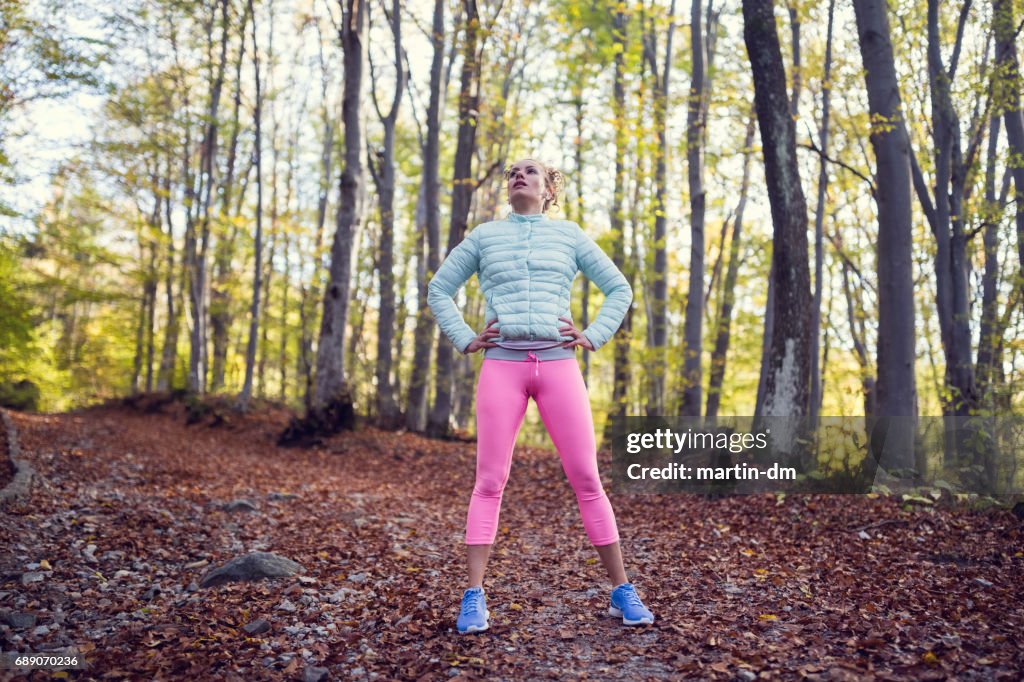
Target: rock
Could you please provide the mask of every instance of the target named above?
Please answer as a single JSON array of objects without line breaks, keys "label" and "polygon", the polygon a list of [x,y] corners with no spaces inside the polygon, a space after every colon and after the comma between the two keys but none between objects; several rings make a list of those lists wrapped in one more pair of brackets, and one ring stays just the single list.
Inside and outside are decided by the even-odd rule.
[{"label": "rock", "polygon": [[35,636],[44,636],[48,634],[50,630],[49,626],[44,624],[39,626],[34,629],[32,634]]},{"label": "rock", "polygon": [[291,603],[288,599],[285,599],[275,607],[277,610],[281,610],[290,613],[297,611],[295,605]]},{"label": "rock", "polygon": [[7,612],[4,622],[14,629],[19,630],[34,627],[37,621],[36,614],[28,612],[12,612]]},{"label": "rock", "polygon": [[294,499],[298,497],[295,493],[289,493],[279,492],[275,491],[268,494],[268,499],[274,501],[284,501]]},{"label": "rock", "polygon": [[259,619],[250,622],[243,626],[243,630],[250,635],[254,635],[261,634],[270,630],[271,626],[269,622],[263,619]]},{"label": "rock", "polygon": [[329,670],[321,667],[309,666],[304,669],[303,678],[303,682],[321,682],[327,679]]},{"label": "rock", "polygon": [[259,511],[253,503],[246,499],[241,498],[232,501],[223,505],[222,509],[227,512],[248,512],[250,513]]},{"label": "rock", "polygon": [[42,582],[45,577],[45,572],[26,572],[21,575],[21,584],[26,585],[36,582]]},{"label": "rock", "polygon": [[367,577],[365,573],[361,572],[350,574],[347,578],[348,581],[356,583],[362,583],[366,581]]},{"label": "rock", "polygon": [[204,575],[200,582],[200,586],[206,588],[237,581],[289,576],[303,569],[301,565],[291,560],[269,552],[252,552],[246,555],[234,558],[222,566],[211,571]]}]

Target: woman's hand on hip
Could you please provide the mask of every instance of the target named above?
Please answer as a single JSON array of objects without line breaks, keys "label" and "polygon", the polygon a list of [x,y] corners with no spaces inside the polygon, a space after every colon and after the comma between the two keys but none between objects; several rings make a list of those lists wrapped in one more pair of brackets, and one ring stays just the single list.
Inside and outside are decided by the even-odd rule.
[{"label": "woman's hand on hip", "polygon": [[501,331],[491,326],[498,321],[496,318],[488,322],[484,330],[476,337],[469,344],[463,354],[472,353],[485,348],[495,347],[498,345],[490,340],[499,336]]},{"label": "woman's hand on hip", "polygon": [[590,340],[585,337],[580,330],[575,327],[569,318],[559,317],[558,319],[566,322],[566,326],[559,328],[559,331],[575,338],[573,340],[563,343],[561,347],[568,348],[572,348],[579,346],[591,351],[595,350]]}]

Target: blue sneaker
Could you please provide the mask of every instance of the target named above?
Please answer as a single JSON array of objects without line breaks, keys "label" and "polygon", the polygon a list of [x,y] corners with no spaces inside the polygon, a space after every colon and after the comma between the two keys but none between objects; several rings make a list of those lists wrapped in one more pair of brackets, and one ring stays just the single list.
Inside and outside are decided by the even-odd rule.
[{"label": "blue sneaker", "polygon": [[488,620],[490,614],[486,608],[486,597],[481,587],[474,587],[466,590],[462,600],[461,611],[457,621],[457,630],[463,634],[486,631],[489,626]]},{"label": "blue sneaker", "polygon": [[631,583],[627,582],[616,587],[611,594],[611,604],[608,611],[609,615],[622,618],[624,625],[636,625],[653,624],[654,616],[651,611],[646,608],[638,596],[634,587]]}]

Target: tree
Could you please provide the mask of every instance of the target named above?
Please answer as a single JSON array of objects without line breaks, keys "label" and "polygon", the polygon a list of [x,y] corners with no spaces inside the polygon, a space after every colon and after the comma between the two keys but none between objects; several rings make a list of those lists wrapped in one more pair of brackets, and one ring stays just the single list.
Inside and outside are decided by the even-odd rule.
[{"label": "tree", "polygon": [[259,48],[256,35],[257,22],[252,0],[247,0],[249,13],[253,16],[252,32],[253,52],[253,65],[256,93],[254,113],[255,137],[253,154],[256,172],[257,194],[254,275],[250,314],[250,319],[246,359],[245,379],[238,401],[240,407],[245,408],[252,396],[253,376],[256,359],[256,348],[260,315],[260,297],[262,278],[262,208],[263,204],[262,181],[262,98]]},{"label": "tree", "polygon": [[[775,292],[773,307],[774,324],[764,397],[763,415],[767,417],[802,417],[808,414],[809,340],[811,299],[807,253],[807,208],[800,180],[795,151],[795,124],[790,114],[785,75],[771,0],[743,0],[744,37],[753,72],[755,100],[765,164],[765,171],[774,229],[772,275]],[[795,431],[772,435],[781,452],[791,452],[797,435]]]},{"label": "tree", "polygon": [[[459,120],[453,177],[452,200],[447,253],[456,247],[465,236],[473,191],[476,184],[471,170],[476,144],[477,121],[479,116],[479,96],[480,56],[477,49],[480,18],[476,0],[463,0],[464,16],[463,60],[460,81],[460,92],[458,104]],[[436,376],[434,404],[428,416],[426,432],[435,437],[448,435],[452,404],[452,346],[447,343],[438,343],[436,358]]]},{"label": "tree", "polygon": [[752,109],[747,125],[744,143],[743,177],[740,191],[740,195],[733,220],[728,265],[722,288],[722,298],[715,330],[715,343],[711,358],[706,417],[711,418],[717,417],[726,369],[731,330],[732,316],[736,298],[736,288],[740,263],[740,252],[743,242],[743,222],[748,193],[750,174],[750,164],[756,120]]},{"label": "tree", "polygon": [[[427,301],[427,283],[439,266],[440,219],[439,196],[439,147],[442,89],[442,75],[444,64],[444,9],[446,0],[435,0],[431,36],[433,51],[430,76],[426,135],[422,146],[423,174],[417,210],[417,224],[420,242],[417,261],[417,294],[418,310],[414,334],[414,353],[418,361],[413,363],[406,403],[406,427],[419,432],[426,427],[426,403],[431,354],[436,328]],[[426,242],[426,255],[422,246]]]},{"label": "tree", "polygon": [[[877,241],[879,329],[877,351],[876,414],[885,417],[912,417],[916,415],[916,383],[914,369],[915,318],[912,275],[911,180],[909,140],[905,129],[889,30],[886,3],[881,0],[855,0],[854,5],[870,110],[872,117],[871,143],[875,154],[876,165],[873,195],[878,209],[878,237]],[[898,440],[886,441],[886,448],[895,456],[886,463],[895,467],[914,467],[913,433],[912,424],[904,422],[889,433]]]},{"label": "tree", "polygon": [[691,230],[689,280],[684,327],[684,381],[680,416],[700,416],[702,397],[702,357],[704,265],[705,242],[704,237],[705,211],[704,167],[704,111],[707,94],[705,90],[706,64],[700,0],[691,0],[691,41],[692,77],[688,100],[687,115],[687,159]]},{"label": "tree", "polygon": [[1022,278],[1024,278],[1024,111],[1021,104],[1022,80],[1017,55],[1021,28],[1015,17],[1013,0],[993,0],[993,28],[996,43],[994,108],[992,114],[998,116],[1001,112],[1004,119],[1011,156],[1008,164],[1014,183],[1014,200],[1019,266]]},{"label": "tree", "polygon": [[325,418],[322,422],[329,430],[350,425],[353,412],[351,390],[346,380],[343,353],[351,284],[353,237],[361,217],[358,197],[362,182],[362,132],[360,114],[366,9],[364,0],[341,0],[343,14],[338,36],[342,47],[345,77],[342,106],[342,116],[344,127],[344,166],[339,183],[339,203],[336,218],[336,230],[332,248],[328,287],[324,293],[323,310],[317,354],[316,382],[312,407],[316,416]]},{"label": "tree", "polygon": [[376,166],[372,153],[368,158],[368,165],[378,191],[381,227],[377,266],[380,285],[380,308],[377,331],[377,361],[376,365],[378,421],[383,428],[396,428],[400,416],[391,380],[392,350],[395,317],[394,264],[393,243],[394,239],[395,149],[395,127],[404,87],[405,75],[402,63],[400,8],[399,0],[393,0],[390,22],[394,43],[395,88],[390,108],[385,116],[380,109],[376,92],[376,79],[373,73],[373,61],[370,61],[373,101],[378,116],[384,128],[383,148],[378,152]]},{"label": "tree", "polygon": [[[821,313],[823,289],[823,264],[824,254],[823,231],[828,181],[826,158],[828,146],[830,107],[833,28],[835,0],[829,1],[825,64],[822,91],[822,115],[819,139],[821,157],[819,161],[819,171],[817,193],[817,208],[815,214],[815,269],[812,313],[810,391],[810,420],[812,424],[816,423],[821,405],[822,395],[822,370],[820,364],[819,342],[821,334]],[[794,80],[796,81],[799,71],[795,68]]]},{"label": "tree", "polygon": [[[672,61],[673,57],[672,42],[675,26],[675,0],[671,0],[662,67],[658,68],[656,19],[652,15],[649,27],[645,33],[644,54],[650,65],[654,87],[653,103],[654,109],[654,122],[657,138],[655,165],[655,181],[654,256],[651,287],[651,310],[649,322],[651,333],[648,345],[654,357],[648,368],[650,377],[647,407],[647,415],[660,415],[664,412],[667,331],[667,260],[665,243],[666,239],[667,210],[666,206],[668,149],[667,140],[667,112]],[[695,68],[694,83],[697,78]]]}]

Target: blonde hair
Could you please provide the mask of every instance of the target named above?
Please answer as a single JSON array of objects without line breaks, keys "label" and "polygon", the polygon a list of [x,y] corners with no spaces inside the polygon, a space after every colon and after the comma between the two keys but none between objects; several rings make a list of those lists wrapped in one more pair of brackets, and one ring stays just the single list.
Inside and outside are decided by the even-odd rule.
[{"label": "blonde hair", "polygon": [[[542,208],[542,212],[547,212],[550,207],[559,205],[558,201],[559,195],[563,192],[565,180],[564,175],[561,171],[538,160],[528,157],[523,160],[529,160],[534,162],[541,167],[544,173],[545,187],[552,199],[545,199]],[[510,165],[505,167],[503,175],[507,183],[509,179],[512,166]]]}]

